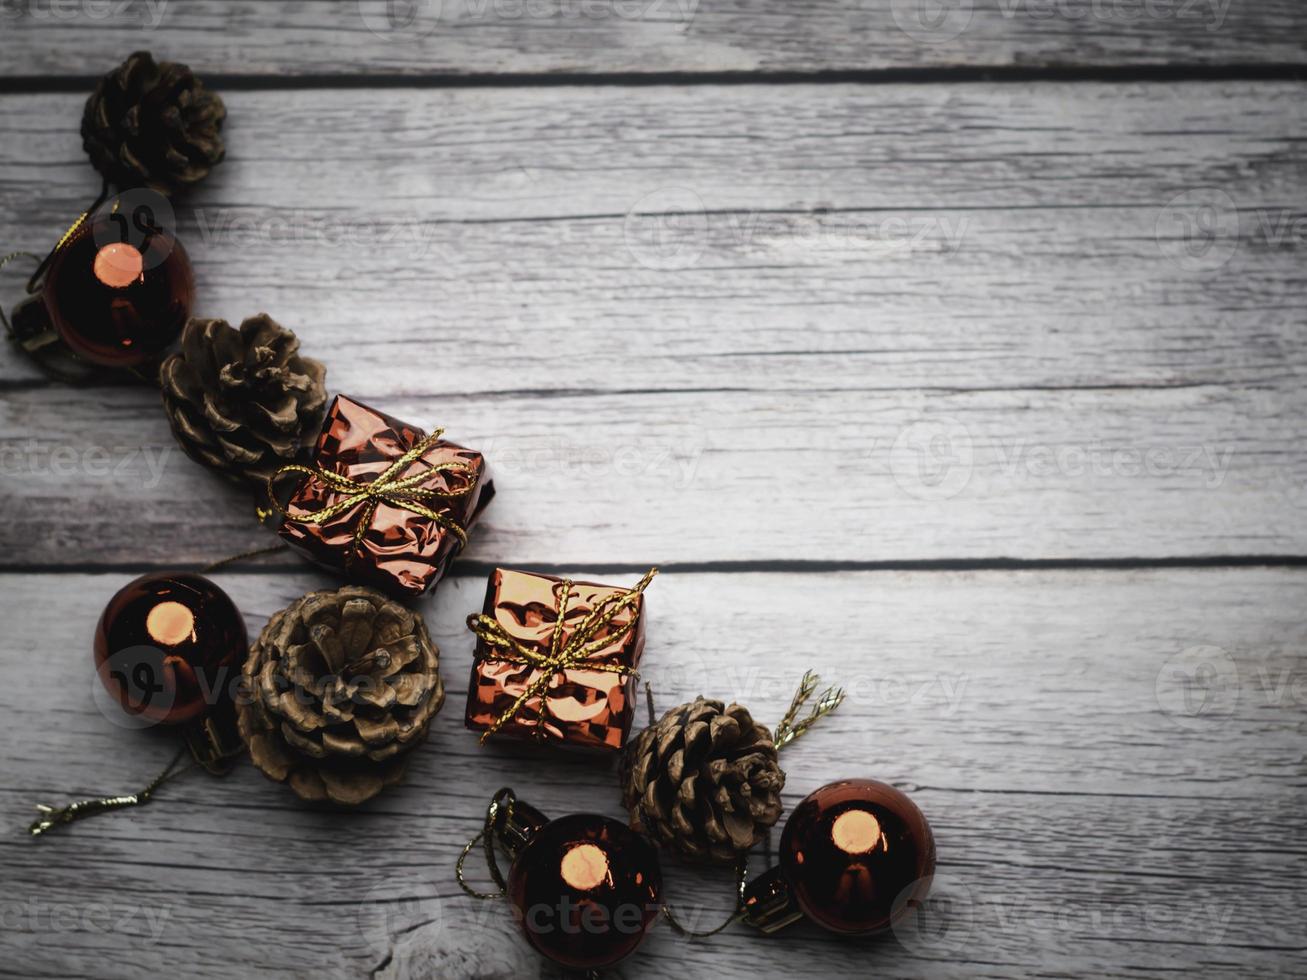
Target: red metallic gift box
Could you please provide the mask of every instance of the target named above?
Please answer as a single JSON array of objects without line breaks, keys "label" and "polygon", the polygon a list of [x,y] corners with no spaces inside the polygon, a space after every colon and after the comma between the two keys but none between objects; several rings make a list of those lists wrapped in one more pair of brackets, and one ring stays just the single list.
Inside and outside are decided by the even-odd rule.
[{"label": "red metallic gift box", "polygon": [[495,734],[553,742],[576,748],[617,751],[624,745],[634,717],[633,693],[645,640],[643,592],[657,571],[652,570],[633,590],[499,568],[490,576],[483,613],[469,618],[468,626],[478,637],[467,703],[466,726],[486,737]]},{"label": "red metallic gift box", "polygon": [[[353,582],[374,586],[399,597],[420,596],[432,588],[467,541],[467,533],[495,493],[482,455],[441,439],[441,429],[431,435],[340,394],[333,401],[316,445],[315,467],[284,466],[269,484],[269,493],[283,518],[278,534],[292,546],[316,562],[345,574]],[[292,474],[303,477],[284,506],[276,500],[274,483]]]}]

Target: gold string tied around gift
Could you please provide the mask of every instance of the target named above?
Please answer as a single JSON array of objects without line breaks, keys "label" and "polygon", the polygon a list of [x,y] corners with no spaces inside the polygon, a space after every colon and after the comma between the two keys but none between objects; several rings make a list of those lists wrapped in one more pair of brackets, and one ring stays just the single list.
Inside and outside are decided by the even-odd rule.
[{"label": "gold string tied around gift", "polygon": [[656,567],[649,570],[635,587],[626,592],[609,595],[600,600],[570,636],[566,636],[565,620],[574,582],[562,579],[555,621],[548,652],[544,654],[513,636],[496,620],[483,614],[468,616],[467,627],[492,649],[482,660],[534,667],[539,674],[506,710],[502,712],[480,738],[482,744],[517,715],[528,701],[543,696],[555,675],[583,663],[586,669],[626,676],[636,674],[635,668],[622,664],[585,663],[596,653],[606,647],[620,642],[638,621],[635,615],[612,631],[596,638],[596,634],[608,627],[620,612],[633,608],[658,572]]},{"label": "gold string tied around gift", "polygon": [[[321,525],[331,521],[362,503],[364,507],[356,526],[349,561],[357,554],[378,507],[383,504],[411,512],[430,520],[452,533],[464,547],[467,542],[467,530],[447,513],[428,505],[465,496],[476,487],[477,478],[471,465],[461,461],[449,461],[428,466],[405,476],[405,471],[439,443],[444,430],[437,429],[402,455],[390,466],[371,481],[356,481],[328,469],[292,464],[281,467],[267,479],[267,494],[274,510],[284,518],[295,523]],[[290,474],[303,475],[319,482],[341,497],[320,510],[309,513],[293,513],[281,504],[276,495],[277,482]],[[423,486],[435,473],[462,472],[468,476],[467,485],[449,490],[438,490]]]}]

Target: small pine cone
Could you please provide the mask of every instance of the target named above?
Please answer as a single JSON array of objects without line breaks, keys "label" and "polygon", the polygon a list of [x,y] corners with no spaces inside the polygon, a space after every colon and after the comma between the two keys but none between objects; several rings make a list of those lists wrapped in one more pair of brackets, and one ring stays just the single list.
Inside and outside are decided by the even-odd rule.
[{"label": "small pine cone", "polygon": [[227,113],[221,97],[208,91],[186,65],[164,61],[156,64],[150,52],[137,52],[101,79],[86,105],[81,128],[84,147],[97,171],[120,189],[147,187],[166,196],[199,182],[223,159],[225,150],[220,130]]},{"label": "small pine cone", "polygon": [[262,486],[279,467],[295,461],[316,437],[326,403],[325,366],[299,354],[298,338],[264,314],[244,320],[238,331],[221,320],[190,319],[184,330],[180,350],[164,361],[160,373],[164,405],[177,441],[189,457],[234,479]]},{"label": "small pine cone", "polygon": [[238,725],[255,765],[273,780],[286,781],[302,799],[351,805],[365,802],[402,777],[410,751],[424,739],[430,722],[445,701],[438,654],[421,617],[372,589],[355,586],[309,593],[272,617],[253,647],[243,669],[243,689],[238,700]]},{"label": "small pine cone", "polygon": [[754,721],[746,707],[701,698],[673,709],[627,744],[621,773],[623,801],[630,813],[631,826],[696,862],[728,864],[761,841],[782,814],[780,795],[785,779],[770,731]]}]

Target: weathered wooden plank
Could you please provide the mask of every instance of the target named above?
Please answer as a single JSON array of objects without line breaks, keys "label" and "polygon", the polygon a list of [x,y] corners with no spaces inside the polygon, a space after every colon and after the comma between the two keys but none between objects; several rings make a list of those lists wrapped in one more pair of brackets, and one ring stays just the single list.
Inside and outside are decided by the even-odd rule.
[{"label": "weathered wooden plank", "polygon": [[[428,392],[476,366],[476,390],[679,388],[762,382],[770,387],[980,388],[1019,387],[1266,382],[1302,365],[1304,278],[1301,266],[1303,85],[1169,85],[717,88],[710,98],[680,89],[234,93],[230,160],[177,216],[200,276],[199,312],[236,318],[264,308],[296,327],[343,384],[384,369],[401,391]],[[92,193],[93,175],[80,150],[73,95],[0,99],[0,124],[26,137],[0,146],[0,206],[13,246],[39,250],[58,236]],[[37,378],[30,366],[6,357],[0,378]],[[393,347],[421,343],[431,357],[394,359]],[[360,326],[384,335],[385,344],[359,345]]]},{"label": "weathered wooden plank", "polygon": [[[497,470],[498,493],[465,553],[477,562],[899,561],[962,558],[1101,558],[1303,553],[1304,461],[1296,435],[1303,402],[1295,392],[1190,388],[1133,391],[1017,392],[924,395],[899,392],[690,392],[653,398],[629,393],[574,398],[387,396],[379,387],[356,393],[401,418],[448,426],[451,438],[484,449]],[[28,563],[76,570],[90,563],[204,563],[276,540],[255,526],[252,499],[193,464],[173,446],[156,396],[139,389],[45,390],[10,392],[0,413],[7,486],[0,535],[10,568]]]},{"label": "weathered wooden plank", "polygon": [[[1294,426],[1302,408],[1304,276],[1300,260],[1300,85],[1181,85],[723,88],[710,101],[672,89],[234,94],[231,161],[181,217],[202,282],[200,312],[236,318],[265,308],[301,333],[307,349],[331,365],[330,386],[470,439],[499,464],[503,489],[472,552],[485,561],[1041,558],[1302,553],[1304,462]],[[3,413],[8,553],[41,564],[209,559],[257,542],[244,501],[175,454],[154,470],[170,439],[148,392],[42,387],[32,367],[10,356],[0,371],[11,383]],[[73,130],[74,96],[0,99],[0,120],[31,140],[0,145],[0,213],[41,240],[54,237],[89,182]],[[782,453],[806,477],[780,495],[772,491]],[[1204,229],[1214,200],[1217,235],[1184,242],[1185,219]],[[379,131],[409,134],[404,145],[375,149]],[[141,509],[161,533],[142,541]],[[687,192],[700,205],[665,214]]]},{"label": "weathered wooden plank", "polygon": [[[745,699],[762,719],[777,718],[798,675],[809,665],[848,684],[850,699],[822,728],[787,751],[788,804],[832,777],[866,773],[909,787],[933,821],[940,847],[939,906],[927,932],[852,944],[803,928],[769,941],[737,929],[694,948],[661,929],[619,976],[680,977],[691,964],[730,978],[822,974],[951,977],[1094,973],[1111,977],[1188,970],[1213,976],[1294,975],[1302,952],[1303,876],[1302,658],[1307,575],[1296,569],[1073,573],[665,575],[652,586],[646,674],[665,706],[702,691]],[[514,938],[504,908],[466,900],[452,883],[453,863],[490,792],[507,782],[551,813],[587,808],[618,815],[612,772],[578,759],[478,748],[459,717],[472,646],[461,619],[480,602],[481,578],[453,578],[423,607],[441,649],[451,697],[404,785],[355,814],[309,810],[245,765],[224,781],[194,775],[171,785],[153,806],[87,823],[41,843],[20,838],[33,801],[133,787],[170,754],[168,738],[120,728],[95,708],[87,646],[93,619],[126,575],[0,578],[8,607],[33,613],[9,618],[0,658],[24,682],[0,686],[0,729],[8,756],[1,794],[6,967],[22,975],[132,976],[153,968],[200,978],[304,969],[308,955],[318,975],[482,977],[548,976]],[[256,630],[285,601],[325,579],[306,573],[280,578],[230,573],[220,576]],[[670,866],[670,897],[723,907],[726,880]],[[1211,701],[1184,701],[1185,677]]]},{"label": "weathered wooden plank", "polygon": [[5,75],[90,74],[105,70],[130,50],[145,46],[185,60],[203,71],[275,77],[284,75],[549,73],[766,72],[1005,66],[1206,65],[1302,62],[1307,23],[1302,6],[1292,0],[983,0],[937,3],[932,0],[847,0],[796,7],[779,1],[714,0],[420,0],[399,4],[383,0],[295,0],[275,4],[250,0],[108,0],[5,0],[0,38],[0,69]]}]

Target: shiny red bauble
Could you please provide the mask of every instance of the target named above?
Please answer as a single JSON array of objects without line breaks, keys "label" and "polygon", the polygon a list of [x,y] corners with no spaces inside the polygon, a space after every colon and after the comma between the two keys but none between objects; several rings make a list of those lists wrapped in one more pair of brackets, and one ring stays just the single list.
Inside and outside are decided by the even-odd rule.
[{"label": "shiny red bauble", "polygon": [[570,969],[592,970],[611,966],[636,949],[661,908],[661,868],[653,844],[618,821],[594,814],[574,814],[550,822],[534,833],[515,857],[507,879],[507,896],[529,943],[544,956]]},{"label": "shiny red bauble", "polygon": [[154,724],[175,725],[199,721],[219,705],[228,706],[249,646],[244,621],[229,596],[210,580],[198,574],[173,572],[144,575],[125,586],[108,603],[97,626],[94,642],[95,664],[102,683],[127,712]]},{"label": "shiny red bauble", "polygon": [[779,847],[780,868],[795,904],[809,918],[826,929],[845,934],[873,933],[889,927],[896,919],[927,896],[935,866],[935,845],[931,828],[920,810],[907,795],[887,784],[869,780],[845,780],[822,787],[801,801],[788,818]]},{"label": "shiny red bauble", "polygon": [[105,367],[136,367],[158,356],[176,339],[190,314],[194,296],[194,273],[185,249],[171,233],[138,217],[114,212],[90,218],[54,255],[43,281],[42,294],[52,326],[69,349],[83,359]]}]

